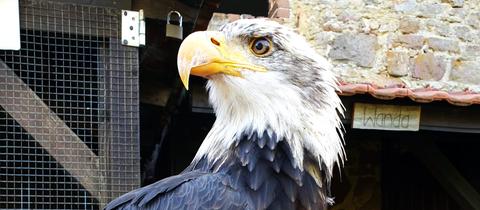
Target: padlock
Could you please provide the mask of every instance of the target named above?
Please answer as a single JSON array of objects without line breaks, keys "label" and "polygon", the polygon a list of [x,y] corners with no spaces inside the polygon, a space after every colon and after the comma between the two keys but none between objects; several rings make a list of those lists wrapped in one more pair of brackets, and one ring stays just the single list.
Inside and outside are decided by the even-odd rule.
[{"label": "padlock", "polygon": [[[166,31],[166,37],[169,37],[178,39],[182,40],[183,38],[183,30],[182,26],[183,18],[179,12],[177,11],[170,11],[167,16]],[[170,23],[171,15],[174,13],[178,15],[178,17],[179,25],[175,25]]]}]

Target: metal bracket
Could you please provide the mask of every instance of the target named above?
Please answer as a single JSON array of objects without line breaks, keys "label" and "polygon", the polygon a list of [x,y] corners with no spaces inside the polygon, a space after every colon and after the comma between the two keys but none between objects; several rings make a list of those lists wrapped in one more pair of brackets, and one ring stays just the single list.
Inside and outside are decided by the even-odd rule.
[{"label": "metal bracket", "polygon": [[145,26],[144,15],[143,10],[137,11],[122,10],[122,43],[123,45],[139,47],[145,45]]}]

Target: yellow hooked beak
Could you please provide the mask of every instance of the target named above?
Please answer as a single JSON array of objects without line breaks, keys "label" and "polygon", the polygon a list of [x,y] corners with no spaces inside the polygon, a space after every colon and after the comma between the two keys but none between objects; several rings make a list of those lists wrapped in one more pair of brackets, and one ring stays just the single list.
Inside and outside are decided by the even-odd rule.
[{"label": "yellow hooked beak", "polygon": [[223,33],[215,31],[203,31],[201,32],[195,32],[186,37],[179,49],[177,60],[178,69],[180,77],[186,89],[188,90],[189,78],[190,74],[203,77],[207,77],[214,74],[224,74],[238,77],[242,77],[240,70],[247,70],[263,72],[267,71],[267,69],[261,66],[251,65],[243,54],[231,47],[227,46]]}]

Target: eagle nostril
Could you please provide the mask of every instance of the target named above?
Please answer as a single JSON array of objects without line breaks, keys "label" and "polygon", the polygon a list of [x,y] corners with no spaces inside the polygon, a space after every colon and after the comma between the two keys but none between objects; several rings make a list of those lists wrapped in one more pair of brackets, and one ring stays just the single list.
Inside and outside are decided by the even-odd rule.
[{"label": "eagle nostril", "polygon": [[213,44],[217,46],[220,46],[220,42],[216,40],[216,39],[212,37],[211,39],[210,39]]}]

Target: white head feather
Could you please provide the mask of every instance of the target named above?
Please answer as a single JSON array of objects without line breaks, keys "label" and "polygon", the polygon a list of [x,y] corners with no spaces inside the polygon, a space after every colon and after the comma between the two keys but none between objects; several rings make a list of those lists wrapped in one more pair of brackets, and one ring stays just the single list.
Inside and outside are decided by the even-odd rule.
[{"label": "white head feather", "polygon": [[303,160],[306,153],[323,161],[331,173],[334,163],[342,164],[344,156],[342,128],[339,116],[343,114],[343,107],[339,98],[336,93],[337,87],[336,81],[331,69],[331,64],[324,58],[318,55],[302,37],[286,27],[274,22],[261,19],[238,20],[238,21],[225,25],[222,30],[227,40],[240,50],[248,51],[245,47],[245,37],[252,36],[269,36],[275,44],[275,50],[279,53],[274,52],[270,58],[259,59],[254,56],[250,56],[250,62],[267,67],[268,72],[258,72],[246,71],[242,72],[242,77],[234,77],[226,75],[214,75],[210,77],[207,86],[209,93],[209,99],[215,111],[217,118],[212,128],[205,139],[195,157],[194,163],[204,157],[213,162],[222,161],[230,154],[232,146],[237,138],[246,132],[275,132],[277,136],[286,140],[292,151],[294,158],[294,166],[303,168]]}]

